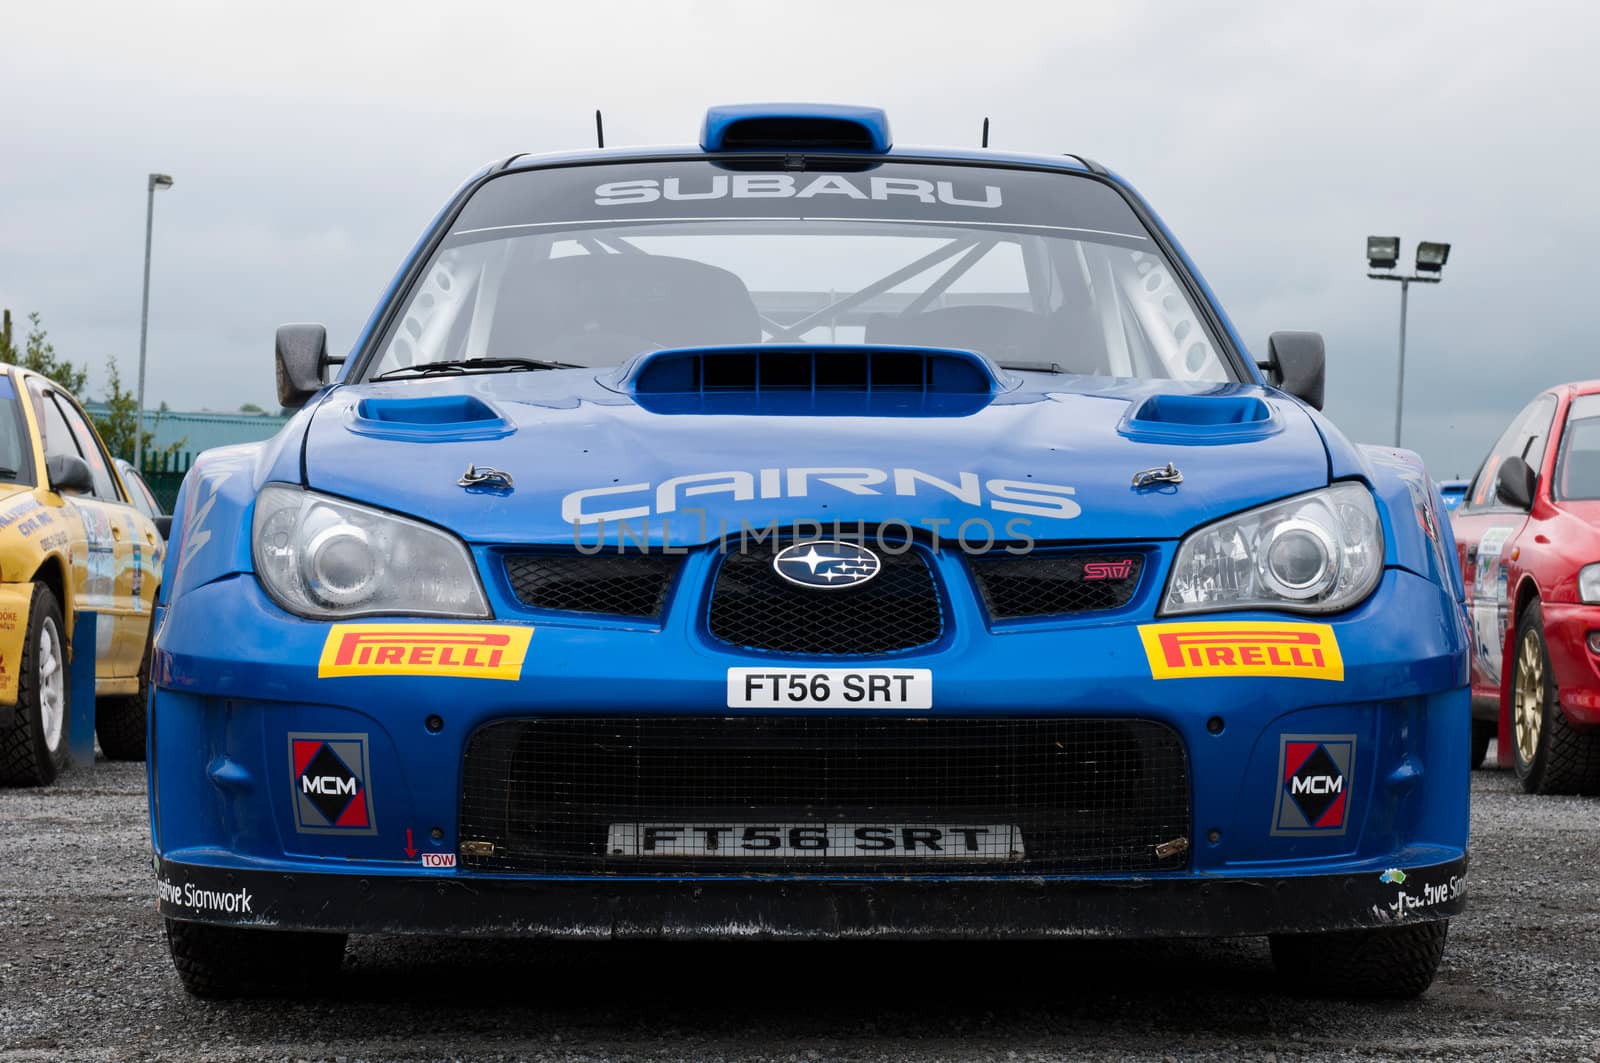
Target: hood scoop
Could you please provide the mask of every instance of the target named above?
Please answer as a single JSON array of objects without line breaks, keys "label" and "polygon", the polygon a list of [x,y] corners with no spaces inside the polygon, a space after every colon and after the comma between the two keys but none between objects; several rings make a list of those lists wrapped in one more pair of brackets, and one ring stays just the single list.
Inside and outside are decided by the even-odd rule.
[{"label": "hood scoop", "polygon": [[1142,442],[1205,444],[1238,443],[1267,437],[1283,431],[1283,423],[1273,407],[1259,397],[1246,394],[1210,395],[1157,394],[1149,397],[1130,409],[1118,426],[1118,432],[1125,437]]},{"label": "hood scoop", "polygon": [[404,398],[363,398],[348,409],[349,431],[379,438],[408,441],[452,440],[457,441],[497,439],[513,434],[516,428],[490,405],[473,395],[442,395]]},{"label": "hood scoop", "polygon": [[978,353],[956,349],[813,344],[688,348],[653,351],[635,358],[602,384],[633,397],[641,407],[656,413],[845,416],[964,416],[985,407],[1004,387],[997,367]]}]

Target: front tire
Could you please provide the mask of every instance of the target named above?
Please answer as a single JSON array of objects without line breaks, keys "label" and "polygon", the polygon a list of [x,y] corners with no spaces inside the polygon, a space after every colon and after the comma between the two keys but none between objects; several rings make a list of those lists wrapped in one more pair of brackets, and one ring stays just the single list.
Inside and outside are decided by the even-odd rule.
[{"label": "front tire", "polygon": [[0,731],[0,783],[17,786],[44,786],[53,781],[67,762],[70,712],[70,673],[61,610],[52,591],[42,583],[33,584],[28,624],[19,671],[18,695],[13,723]]},{"label": "front tire", "polygon": [[1442,958],[1448,927],[1447,919],[1400,926],[1305,934],[1275,935],[1270,938],[1271,951],[1277,974],[1303,993],[1320,996],[1405,999],[1421,995],[1433,981]]},{"label": "front tire", "polygon": [[329,988],[342,963],[347,937],[341,934],[225,927],[166,919],[166,935],[173,964],[187,993],[203,999],[223,999],[247,995],[306,995]]},{"label": "front tire", "polygon": [[1476,769],[1482,767],[1486,760],[1490,741],[1497,736],[1497,725],[1494,721],[1472,720],[1470,764],[1471,768]]},{"label": "front tire", "polygon": [[1514,769],[1526,792],[1540,794],[1574,794],[1600,791],[1600,735],[1586,734],[1571,728],[1562,710],[1544,636],[1541,605],[1536,601],[1529,605],[1518,622],[1511,677],[1511,707]]}]

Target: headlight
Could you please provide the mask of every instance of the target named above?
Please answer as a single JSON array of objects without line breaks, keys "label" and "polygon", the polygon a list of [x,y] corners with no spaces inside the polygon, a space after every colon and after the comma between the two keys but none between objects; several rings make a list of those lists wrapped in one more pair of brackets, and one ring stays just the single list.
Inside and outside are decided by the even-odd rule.
[{"label": "headlight", "polygon": [[1180,545],[1160,612],[1169,614],[1257,608],[1328,614],[1355,606],[1372,592],[1382,575],[1384,551],[1382,531],[1372,493],[1360,483],[1343,483],[1239,514],[1192,532]]},{"label": "headlight", "polygon": [[470,553],[460,540],[434,527],[401,516],[286,485],[268,485],[258,495],[254,512],[252,549],[257,575],[267,592],[285,609],[308,618],[333,618],[390,614],[483,618],[490,614]]},{"label": "headlight", "polygon": [[1580,570],[1578,580],[1580,600],[1587,604],[1600,604],[1600,563],[1585,566]]}]

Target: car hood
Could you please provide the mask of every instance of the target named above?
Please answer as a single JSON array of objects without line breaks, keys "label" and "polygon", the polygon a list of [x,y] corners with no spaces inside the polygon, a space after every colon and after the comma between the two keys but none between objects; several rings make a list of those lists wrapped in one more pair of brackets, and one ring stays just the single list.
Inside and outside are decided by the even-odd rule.
[{"label": "car hood", "polygon": [[[778,522],[901,522],[953,534],[967,521],[986,522],[998,539],[1171,539],[1210,519],[1327,484],[1329,461],[1319,430],[1299,403],[1257,385],[1202,385],[1034,373],[1002,374],[995,394],[976,397],[881,395],[866,403],[779,402],[771,393],[664,404],[617,389],[615,373],[590,369],[486,374],[338,386],[324,393],[305,436],[304,473],[309,487],[435,522],[476,543],[572,543],[576,516],[586,543],[598,538],[593,516],[628,520],[630,537],[687,545]],[[1183,481],[1135,487],[1135,474],[1171,463]],[[507,473],[512,485],[460,483],[472,465]],[[983,541],[985,522],[969,526],[967,539]]]}]

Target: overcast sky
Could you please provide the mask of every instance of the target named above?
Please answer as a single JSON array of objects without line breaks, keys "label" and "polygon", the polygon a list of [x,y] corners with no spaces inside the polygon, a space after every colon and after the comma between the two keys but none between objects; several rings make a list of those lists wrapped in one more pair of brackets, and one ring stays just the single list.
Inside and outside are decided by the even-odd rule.
[{"label": "overcast sky", "polygon": [[1438,476],[1469,475],[1504,422],[1543,386],[1597,375],[1597,196],[1600,6],[1488,3],[1372,4],[1006,3],[503,3],[81,3],[6,4],[4,62],[0,64],[0,306],[41,313],[60,354],[94,365],[93,395],[112,355],[129,382],[136,372],[146,173],[171,172],[177,186],[157,196],[148,396],[181,409],[273,404],[270,353],[274,326],[294,319],[326,322],[332,348],[347,347],[410,244],[461,179],[496,155],[591,145],[593,109],[604,109],[609,144],[692,143],[708,103],[808,99],[884,106],[899,143],[974,143],[988,114],[997,147],[1089,154],[1131,178],[1178,234],[1259,357],[1273,329],[1318,329],[1328,340],[1328,413],[1359,441],[1388,442],[1392,429],[1399,286],[1365,279],[1363,237],[1383,233],[1455,244],[1441,286],[1412,289],[1405,435]]}]

